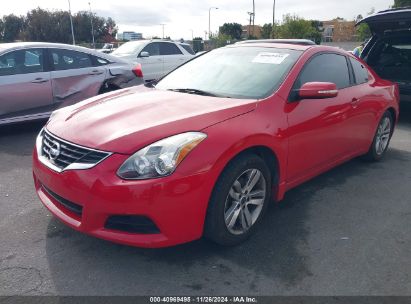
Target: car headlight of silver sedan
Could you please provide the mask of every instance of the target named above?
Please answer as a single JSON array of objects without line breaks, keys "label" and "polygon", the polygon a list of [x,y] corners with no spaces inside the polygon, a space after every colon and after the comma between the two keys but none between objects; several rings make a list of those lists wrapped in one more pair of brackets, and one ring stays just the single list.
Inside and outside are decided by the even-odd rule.
[{"label": "car headlight of silver sedan", "polygon": [[154,143],[138,151],[126,160],[117,171],[118,176],[124,179],[145,179],[168,176],[174,172],[177,167],[188,154],[202,141],[208,136],[206,134],[199,132],[188,132],[169,137]]}]

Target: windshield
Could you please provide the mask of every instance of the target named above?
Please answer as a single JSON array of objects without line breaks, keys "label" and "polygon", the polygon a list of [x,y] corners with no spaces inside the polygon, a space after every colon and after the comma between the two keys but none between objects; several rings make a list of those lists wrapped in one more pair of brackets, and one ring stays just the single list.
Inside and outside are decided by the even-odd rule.
[{"label": "windshield", "polygon": [[111,54],[115,55],[129,55],[134,54],[142,47],[148,42],[144,41],[134,41],[132,42],[128,42],[122,45],[118,48]]},{"label": "windshield", "polygon": [[234,98],[257,99],[267,97],[276,91],[302,52],[294,50],[287,49],[256,47],[229,47],[214,50],[187,63],[165,77],[156,86],[157,89],[167,90],[184,91],[195,94],[195,92],[206,92],[211,96],[221,96]]}]

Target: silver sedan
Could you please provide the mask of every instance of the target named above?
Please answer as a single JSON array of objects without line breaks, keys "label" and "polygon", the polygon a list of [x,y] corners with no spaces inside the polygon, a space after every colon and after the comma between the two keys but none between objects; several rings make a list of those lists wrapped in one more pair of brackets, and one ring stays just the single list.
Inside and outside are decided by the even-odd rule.
[{"label": "silver sedan", "polygon": [[47,43],[9,43],[0,45],[0,125],[31,120],[48,118],[53,110],[70,105],[93,96],[111,91],[136,85],[143,84],[141,66],[127,62],[119,58],[82,47],[61,44]]}]

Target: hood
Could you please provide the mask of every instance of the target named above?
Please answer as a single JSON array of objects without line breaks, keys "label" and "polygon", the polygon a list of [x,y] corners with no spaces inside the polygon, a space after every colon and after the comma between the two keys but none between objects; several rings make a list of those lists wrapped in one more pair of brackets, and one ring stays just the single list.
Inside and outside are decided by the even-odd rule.
[{"label": "hood", "polygon": [[368,24],[372,33],[375,34],[384,34],[385,31],[393,31],[409,29],[411,28],[411,8],[400,8],[398,9],[393,9],[382,11],[367,17],[358,22],[356,25],[357,26],[363,23]]},{"label": "hood", "polygon": [[134,153],[140,148],[166,137],[188,131],[199,131],[209,126],[254,110],[256,106],[256,100],[222,98],[203,96],[167,91],[148,89],[143,86],[131,88],[113,92],[93,98],[55,112],[46,127],[49,131],[59,137],[70,142],[92,148],[107,151],[128,154]]}]

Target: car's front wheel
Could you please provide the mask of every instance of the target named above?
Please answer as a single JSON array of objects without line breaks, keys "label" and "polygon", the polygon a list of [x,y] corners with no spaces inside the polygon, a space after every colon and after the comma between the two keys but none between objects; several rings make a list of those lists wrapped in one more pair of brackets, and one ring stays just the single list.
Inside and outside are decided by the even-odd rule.
[{"label": "car's front wheel", "polygon": [[265,163],[259,156],[249,154],[241,156],[231,162],[223,172],[217,182],[210,201],[205,226],[205,235],[212,240],[223,245],[235,245],[242,242],[252,234],[260,221],[267,207],[271,194],[271,175]]},{"label": "car's front wheel", "polygon": [[387,151],[394,128],[394,119],[389,111],[385,112],[380,121],[375,135],[371,146],[368,152],[365,156],[365,159],[371,161],[377,161],[381,159]]}]

